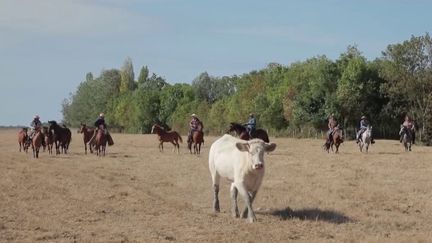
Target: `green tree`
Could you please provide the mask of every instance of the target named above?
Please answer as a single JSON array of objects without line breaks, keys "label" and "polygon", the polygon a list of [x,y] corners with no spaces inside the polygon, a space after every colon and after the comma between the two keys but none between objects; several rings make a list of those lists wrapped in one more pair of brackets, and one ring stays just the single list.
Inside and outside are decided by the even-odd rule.
[{"label": "green tree", "polygon": [[140,71],[140,73],[138,79],[138,88],[139,88],[144,85],[145,85],[145,84],[148,79],[149,74],[149,70],[147,66],[143,66]]},{"label": "green tree", "polygon": [[130,57],[127,57],[121,69],[121,79],[120,92],[123,93],[134,90],[135,88],[134,74],[132,61]]},{"label": "green tree", "polygon": [[[428,33],[423,36],[412,36],[411,39],[399,44],[389,45],[383,53],[382,61],[381,76],[387,81],[381,86],[386,95],[394,105],[399,104],[399,110],[395,106],[395,111],[401,113],[408,113],[413,115],[419,123],[425,134],[430,134],[432,124],[428,120],[428,113],[432,104],[432,41]],[[432,138],[427,136],[423,137],[426,142],[430,141]]]}]

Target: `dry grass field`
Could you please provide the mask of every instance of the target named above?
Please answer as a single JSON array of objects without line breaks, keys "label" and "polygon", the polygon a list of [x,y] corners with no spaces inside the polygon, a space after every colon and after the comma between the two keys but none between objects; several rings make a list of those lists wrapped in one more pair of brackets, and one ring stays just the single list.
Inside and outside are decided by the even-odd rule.
[{"label": "dry grass field", "polygon": [[230,215],[229,182],[223,181],[220,192],[221,214],[212,213],[212,188],[207,159],[210,145],[216,137],[207,137],[201,156],[190,155],[185,143],[181,144],[180,154],[172,153],[172,144],[165,144],[165,152],[159,153],[155,135],[136,135],[114,134],[115,146],[108,147],[106,157],[97,157],[93,154],[85,155],[81,135],[73,131],[70,153],[57,156],[42,152],[39,159],[33,159],[31,153],[18,153],[17,130],[0,130],[0,242],[240,242],[432,242],[432,147],[414,146],[412,152],[406,154],[398,141],[380,140],[370,148],[369,154],[361,154],[353,141],[347,142],[340,147],[340,154],[328,154],[321,149],[322,140],[304,139],[269,138],[278,145],[274,152],[266,156],[266,173],[263,184],[254,203],[258,221],[252,224],[243,219],[234,219]]}]

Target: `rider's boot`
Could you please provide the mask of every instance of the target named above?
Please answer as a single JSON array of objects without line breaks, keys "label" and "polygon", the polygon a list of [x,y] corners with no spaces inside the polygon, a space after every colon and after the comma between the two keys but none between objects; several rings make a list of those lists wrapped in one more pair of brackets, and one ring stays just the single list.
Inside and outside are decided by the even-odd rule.
[{"label": "rider's boot", "polygon": [[371,144],[374,144],[375,142],[374,138],[371,138]]}]

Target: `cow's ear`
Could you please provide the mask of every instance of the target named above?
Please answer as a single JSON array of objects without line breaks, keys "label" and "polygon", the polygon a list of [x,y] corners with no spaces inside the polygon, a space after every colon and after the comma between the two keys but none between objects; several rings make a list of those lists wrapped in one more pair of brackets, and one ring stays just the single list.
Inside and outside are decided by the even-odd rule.
[{"label": "cow's ear", "polygon": [[266,152],[271,152],[275,150],[276,146],[276,144],[274,143],[266,143],[264,146]]},{"label": "cow's ear", "polygon": [[240,142],[236,143],[237,150],[238,148],[240,151],[245,152],[249,151],[249,144],[247,143],[241,143]]}]

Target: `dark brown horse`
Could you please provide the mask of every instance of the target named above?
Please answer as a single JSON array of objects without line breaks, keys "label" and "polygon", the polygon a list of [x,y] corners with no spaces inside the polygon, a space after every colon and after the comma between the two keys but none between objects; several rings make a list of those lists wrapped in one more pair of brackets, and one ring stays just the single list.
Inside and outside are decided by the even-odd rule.
[{"label": "dark brown horse", "polygon": [[251,133],[251,137],[246,129],[247,128],[242,125],[238,123],[232,122],[231,121],[229,130],[226,132],[229,133],[236,131],[235,132],[239,138],[244,140],[248,140],[252,138],[258,138],[263,140],[264,142],[269,143],[269,139],[268,135],[266,131],[262,129],[257,129]]},{"label": "dark brown horse", "polygon": [[23,149],[27,154],[28,150],[29,146],[30,146],[30,142],[29,137],[27,133],[28,129],[26,128],[22,128],[18,133],[19,153]]},{"label": "dark brown horse", "polygon": [[182,142],[182,139],[178,132],[174,131],[166,131],[160,126],[156,124],[155,123],[152,127],[151,133],[153,134],[157,134],[158,135],[159,145],[159,149],[162,153],[163,149],[163,143],[166,142],[171,142],[174,146],[174,153],[177,148],[177,152],[179,153],[179,143],[178,141]]},{"label": "dark brown horse", "polygon": [[188,140],[188,147],[190,151],[191,155],[192,153],[192,144],[194,149],[193,153],[196,154],[200,154],[201,146],[202,142],[203,144],[204,142],[203,136],[204,134],[202,130],[202,126],[201,122],[198,126],[198,129],[192,132],[192,138],[189,142]]},{"label": "dark brown horse", "polygon": [[56,121],[48,121],[49,125],[49,131],[52,131],[54,135],[55,141],[56,150],[56,154],[60,154],[60,148],[66,155],[71,139],[71,132],[69,128],[59,126]]},{"label": "dark brown horse", "polygon": [[[339,127],[335,127],[330,140],[327,139],[327,140],[323,147],[328,153],[331,147],[332,152],[338,153],[338,151],[340,144],[344,142],[342,131]],[[332,148],[335,147],[335,150]]]},{"label": "dark brown horse", "polygon": [[105,130],[103,127],[103,125],[102,125],[98,127],[97,133],[95,139],[95,146],[96,154],[99,156],[105,156],[106,146],[108,141],[107,139],[107,135],[105,134]]},{"label": "dark brown horse", "polygon": [[[50,154],[52,154],[52,152],[54,141],[54,136],[53,132],[47,127],[46,126],[42,127],[42,134],[44,135],[45,145],[47,147],[49,155]],[[44,149],[45,151],[45,146]]]},{"label": "dark brown horse", "polygon": [[[83,134],[83,139],[85,150],[85,154],[87,154],[87,144],[90,140],[94,133],[94,128],[88,127],[87,127],[85,123],[81,123],[80,126],[80,130],[79,128],[78,132]],[[90,154],[91,153],[93,153],[93,150],[92,145],[89,145]]]},{"label": "dark brown horse", "polygon": [[42,134],[40,129],[39,129],[37,130],[36,130],[33,136],[32,140],[32,144],[33,156],[34,158],[38,158],[40,147],[42,146],[43,134]]}]

